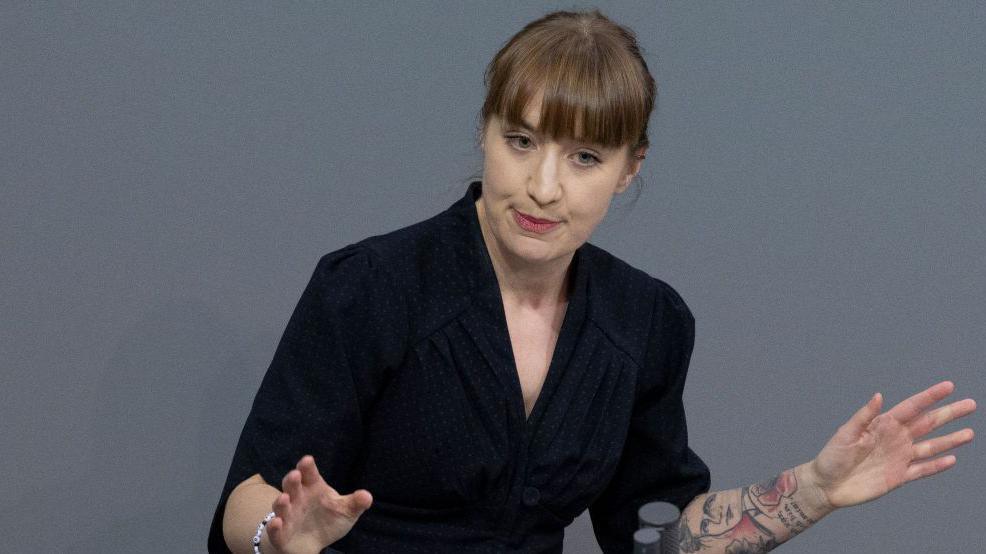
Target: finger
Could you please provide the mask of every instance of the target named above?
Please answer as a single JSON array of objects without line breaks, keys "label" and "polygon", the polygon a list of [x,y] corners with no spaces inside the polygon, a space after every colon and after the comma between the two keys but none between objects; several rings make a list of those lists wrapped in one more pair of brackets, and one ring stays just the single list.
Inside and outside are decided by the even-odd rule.
[{"label": "finger", "polygon": [[956,459],[955,455],[949,455],[917,463],[913,463],[906,469],[905,476],[907,481],[911,481],[931,476],[946,470],[955,465]]},{"label": "finger", "polygon": [[275,500],[272,506],[272,512],[273,510],[278,518],[285,519],[290,518],[292,512],[291,501],[291,497],[288,493],[282,492]]},{"label": "finger", "polygon": [[880,412],[882,405],[882,394],[878,392],[872,396],[868,402],[853,415],[847,423],[850,429],[858,433],[865,429],[869,424]]},{"label": "finger", "polygon": [[354,518],[358,517],[372,505],[373,499],[372,494],[368,491],[364,489],[360,489],[346,496],[347,507],[350,515]]},{"label": "finger", "polygon": [[282,536],[283,528],[283,520],[280,516],[276,516],[267,523],[266,529],[270,542],[277,547],[283,546]]},{"label": "finger", "polygon": [[297,467],[301,474],[301,481],[304,486],[310,486],[318,483],[321,478],[316,466],[314,459],[311,455],[306,455],[298,462]]},{"label": "finger", "polygon": [[934,385],[923,391],[918,393],[903,401],[887,412],[891,416],[901,423],[906,423],[912,420],[938,401],[944,398],[953,392],[955,384],[950,381],[944,381]]},{"label": "finger", "polygon": [[944,436],[938,437],[918,443],[913,446],[913,459],[918,460],[935,456],[941,453],[969,442],[973,439],[974,433],[972,429],[964,429]]},{"label": "finger", "polygon": [[913,438],[919,438],[949,422],[974,412],[976,408],[976,404],[973,399],[968,398],[936,409],[926,413],[912,421],[908,426],[910,433]]},{"label": "finger", "polygon": [[301,497],[301,472],[296,469],[293,469],[288,472],[282,480],[282,490],[288,493],[292,498],[297,499]]}]

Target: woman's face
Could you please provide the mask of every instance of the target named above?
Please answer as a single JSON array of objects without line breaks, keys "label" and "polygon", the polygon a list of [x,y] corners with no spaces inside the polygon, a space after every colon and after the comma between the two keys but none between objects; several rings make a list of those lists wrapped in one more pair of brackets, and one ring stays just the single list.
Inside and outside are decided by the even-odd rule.
[{"label": "woman's face", "polygon": [[[597,145],[566,140],[559,142],[550,141],[533,131],[539,126],[540,98],[535,98],[529,105],[524,119],[529,128],[508,126],[496,115],[489,121],[481,142],[484,153],[483,185],[479,208],[480,217],[495,239],[497,254],[516,262],[548,262],[561,259],[567,264],[577,248],[587,241],[606,213],[614,196],[624,191],[640,168],[640,161],[631,157],[629,147],[607,149]],[[555,222],[541,225],[529,223],[524,216]],[[643,155],[644,147],[637,152]]]}]

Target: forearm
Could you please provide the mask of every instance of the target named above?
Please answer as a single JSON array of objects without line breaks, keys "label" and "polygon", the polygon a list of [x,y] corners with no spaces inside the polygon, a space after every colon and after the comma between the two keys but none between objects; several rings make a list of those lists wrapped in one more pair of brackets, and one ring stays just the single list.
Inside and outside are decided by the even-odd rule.
[{"label": "forearm", "polygon": [[832,511],[824,496],[811,480],[808,462],[783,472],[774,478],[760,483],[730,490],[711,492],[698,496],[685,508],[679,521],[680,552],[711,554],[734,552],[757,554],[769,551],[803,531]]},{"label": "forearm", "polygon": [[[223,534],[227,545],[234,554],[253,554],[252,537],[256,534],[257,526],[271,510],[273,503],[282,492],[265,482],[257,475],[237,486],[231,493],[227,502],[223,518]],[[262,536],[261,548],[262,552],[273,552],[273,547],[269,546],[269,542],[266,532]]]}]

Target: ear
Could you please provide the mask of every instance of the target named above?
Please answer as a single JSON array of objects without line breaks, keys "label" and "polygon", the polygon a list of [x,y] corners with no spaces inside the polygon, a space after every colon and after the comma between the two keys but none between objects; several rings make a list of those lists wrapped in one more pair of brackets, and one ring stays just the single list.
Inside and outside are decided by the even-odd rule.
[{"label": "ear", "polygon": [[628,166],[628,171],[624,176],[616,190],[617,193],[622,193],[628,188],[633,179],[639,172],[641,168],[643,160],[646,156],[648,146],[642,146],[632,153],[630,162]]},{"label": "ear", "polygon": [[490,121],[485,121],[478,130],[479,136],[479,146],[481,151],[485,153],[485,138],[488,131],[490,125]]}]

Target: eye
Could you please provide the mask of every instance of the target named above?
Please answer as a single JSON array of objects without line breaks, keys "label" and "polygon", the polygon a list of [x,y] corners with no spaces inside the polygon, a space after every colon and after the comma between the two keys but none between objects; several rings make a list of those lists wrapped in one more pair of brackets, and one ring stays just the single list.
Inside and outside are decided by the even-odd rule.
[{"label": "eye", "polygon": [[[516,144],[520,141],[526,141],[528,147],[531,141],[528,136],[515,134],[513,135],[505,135],[506,140],[511,143]],[[522,150],[526,150],[527,148],[526,146],[521,148]]]},{"label": "eye", "polygon": [[[525,135],[521,134],[510,134],[504,136],[508,143],[513,145],[520,150],[525,151],[529,149],[532,144],[531,139]],[[584,168],[591,168],[601,163],[601,160],[595,155],[589,151],[578,151],[576,157],[583,157],[577,161],[578,165]]]},{"label": "eye", "polygon": [[587,151],[581,151],[577,153],[577,156],[588,156],[582,159],[589,163],[581,163],[579,164],[588,167],[592,167],[602,162],[598,157]]}]

